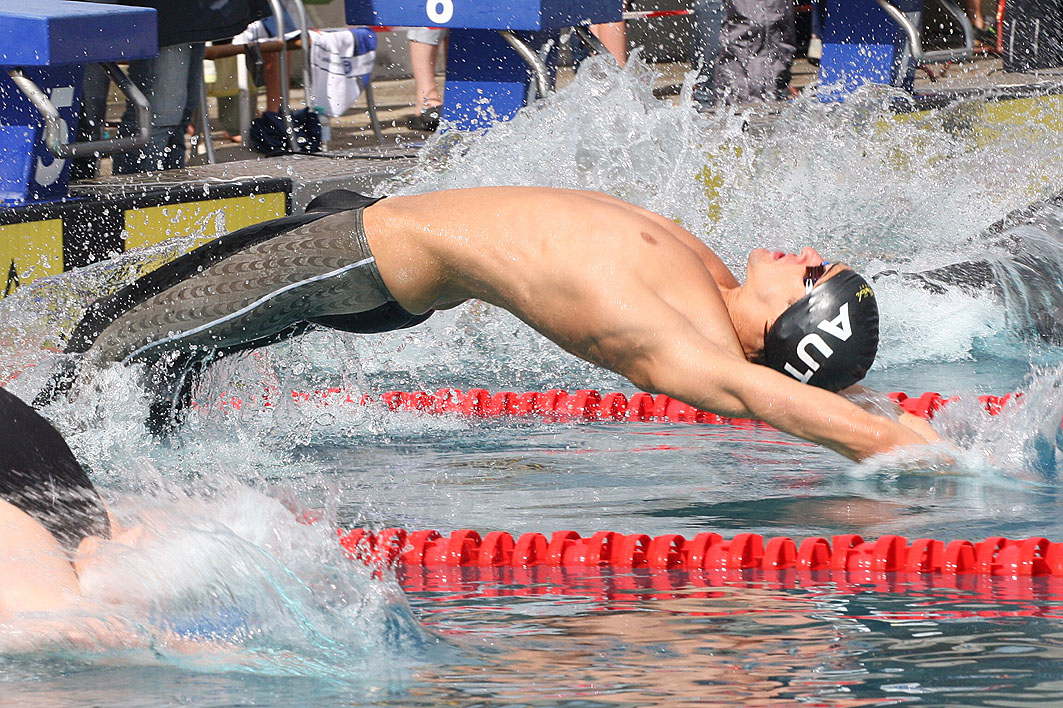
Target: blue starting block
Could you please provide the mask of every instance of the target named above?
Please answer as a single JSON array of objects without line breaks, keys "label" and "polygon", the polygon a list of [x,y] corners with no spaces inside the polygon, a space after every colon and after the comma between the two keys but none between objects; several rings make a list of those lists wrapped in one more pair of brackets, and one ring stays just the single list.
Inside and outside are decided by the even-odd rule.
[{"label": "blue starting block", "polygon": [[[150,108],[142,95],[113,62],[154,57],[157,53],[156,11],[151,9],[62,0],[0,0],[0,155],[0,205],[8,206],[65,199],[69,175],[68,158],[124,151],[145,145],[150,134]],[[137,104],[140,131],[137,137],[75,143],[84,64],[102,62],[122,90]]]},{"label": "blue starting block", "polygon": [[912,91],[917,65],[925,63],[970,59],[973,52],[974,30],[964,11],[951,0],[936,0],[963,29],[965,44],[960,48],[931,51],[923,50],[920,30],[924,0],[846,0],[829,3],[824,23],[823,52],[820,68],[820,80],[826,90],[819,93],[826,100],[838,100],[865,83],[885,84]]},{"label": "blue starting block", "polygon": [[443,113],[443,119],[463,129],[480,129],[494,121],[511,118],[527,102],[530,92],[545,95],[553,81],[555,51],[543,56],[538,52],[560,28],[576,27],[578,36],[601,52],[601,47],[586,28],[589,23],[617,22],[622,18],[622,0],[426,0],[346,0],[346,19],[349,24],[380,26],[442,27],[450,29]]}]

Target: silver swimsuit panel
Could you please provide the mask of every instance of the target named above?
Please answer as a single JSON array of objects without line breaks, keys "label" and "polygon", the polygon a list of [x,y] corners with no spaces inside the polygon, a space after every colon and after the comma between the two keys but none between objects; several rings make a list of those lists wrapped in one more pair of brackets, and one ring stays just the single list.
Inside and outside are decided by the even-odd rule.
[{"label": "silver swimsuit panel", "polygon": [[129,309],[106,327],[91,348],[92,356],[101,360],[126,361],[143,356],[155,358],[172,349],[223,348],[275,335],[293,324],[317,317],[369,311],[394,300],[381,278],[365,236],[361,208],[322,217],[236,253]]}]

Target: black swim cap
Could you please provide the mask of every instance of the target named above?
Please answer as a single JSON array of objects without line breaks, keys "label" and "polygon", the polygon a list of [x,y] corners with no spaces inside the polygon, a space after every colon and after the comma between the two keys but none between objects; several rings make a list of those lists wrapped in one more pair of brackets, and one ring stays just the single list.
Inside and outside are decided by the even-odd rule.
[{"label": "black swim cap", "polygon": [[878,310],[874,293],[865,279],[852,270],[845,270],[815,286],[812,292],[792,305],[780,315],[765,335],[764,356],[766,365],[805,383],[838,392],[862,379],[873,363],[877,352],[879,333]]}]

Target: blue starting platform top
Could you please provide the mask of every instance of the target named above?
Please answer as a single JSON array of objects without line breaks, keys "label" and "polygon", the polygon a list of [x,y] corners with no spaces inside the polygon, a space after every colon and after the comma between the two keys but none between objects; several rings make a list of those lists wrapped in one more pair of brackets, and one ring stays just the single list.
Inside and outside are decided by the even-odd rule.
[{"label": "blue starting platform top", "polygon": [[621,21],[622,3],[615,0],[346,0],[346,19],[349,24],[380,26],[419,26],[468,29],[532,31],[603,22]]},{"label": "blue starting platform top", "polygon": [[157,54],[157,36],[156,13],[154,9],[64,0],[0,0],[0,66],[38,67],[150,58]]}]

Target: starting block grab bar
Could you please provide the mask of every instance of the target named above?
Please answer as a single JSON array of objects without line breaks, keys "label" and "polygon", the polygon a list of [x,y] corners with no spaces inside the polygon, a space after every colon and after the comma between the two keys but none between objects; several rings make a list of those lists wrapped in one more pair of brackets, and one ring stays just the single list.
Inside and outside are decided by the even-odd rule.
[{"label": "starting block grab bar", "polygon": [[91,157],[130,151],[147,146],[151,137],[151,107],[145,96],[119,67],[113,62],[100,62],[102,66],[119,88],[136,107],[137,136],[68,143],[63,142],[66,130],[58,110],[46,93],[19,68],[8,69],[8,73],[12,80],[40,113],[44,121],[44,141],[50,153],[59,159]]},{"label": "starting block grab bar", "polygon": [[973,57],[974,47],[974,28],[965,12],[951,0],[937,0],[938,4],[954,18],[962,28],[964,33],[964,46],[952,49],[923,51],[920,31],[906,14],[888,0],[875,0],[878,4],[902,29],[907,36],[911,57],[919,64],[965,60]]}]

